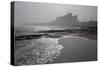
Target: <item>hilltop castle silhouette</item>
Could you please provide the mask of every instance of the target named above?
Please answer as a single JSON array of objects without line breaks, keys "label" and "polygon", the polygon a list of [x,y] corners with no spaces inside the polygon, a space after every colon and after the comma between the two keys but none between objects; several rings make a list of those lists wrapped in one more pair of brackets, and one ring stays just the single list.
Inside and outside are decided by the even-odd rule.
[{"label": "hilltop castle silhouette", "polygon": [[59,24],[65,24],[69,25],[70,23],[70,25],[73,24],[71,25],[79,23],[78,16],[77,15],[73,16],[72,13],[68,13],[67,15],[61,16],[56,18],[55,22],[57,22]]},{"label": "hilltop castle silhouette", "polygon": [[52,25],[65,26],[73,26],[79,24],[80,20],[79,22],[78,17],[77,15],[73,16],[72,13],[69,13],[63,16],[57,17],[56,20],[55,20],[51,23],[49,24]]}]

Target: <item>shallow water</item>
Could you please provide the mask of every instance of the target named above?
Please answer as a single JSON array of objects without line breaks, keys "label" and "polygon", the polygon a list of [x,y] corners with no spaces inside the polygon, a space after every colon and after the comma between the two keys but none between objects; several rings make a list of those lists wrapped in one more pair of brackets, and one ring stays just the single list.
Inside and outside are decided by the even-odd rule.
[{"label": "shallow water", "polygon": [[96,60],[96,55],[97,45],[97,41],[95,40],[90,40],[82,37],[72,36],[63,36],[65,37],[55,38],[44,38],[36,39],[28,40],[16,41],[15,44],[15,64],[18,65],[39,64],[52,63],[67,62],[80,61],[95,60]]},{"label": "shallow water", "polygon": [[50,38],[41,38],[39,39],[25,40],[20,41],[16,41],[15,44],[15,64],[18,65],[24,65],[39,64],[43,64],[52,62],[53,60],[59,56],[60,56],[61,52],[61,51],[63,47],[62,45],[58,44],[58,39]]}]

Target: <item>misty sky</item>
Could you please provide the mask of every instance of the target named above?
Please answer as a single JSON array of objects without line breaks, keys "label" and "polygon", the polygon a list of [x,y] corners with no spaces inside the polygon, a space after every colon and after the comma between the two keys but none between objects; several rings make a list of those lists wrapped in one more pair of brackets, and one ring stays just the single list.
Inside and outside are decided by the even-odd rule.
[{"label": "misty sky", "polygon": [[97,20],[97,7],[95,6],[87,6],[73,5],[59,4],[42,3],[25,2],[15,2],[15,23],[16,25],[25,24],[41,23],[47,23],[48,21],[48,23],[55,20],[56,18],[57,17],[65,15],[68,13],[73,13],[73,15],[78,15],[79,22],[80,21],[86,21],[93,20]]}]

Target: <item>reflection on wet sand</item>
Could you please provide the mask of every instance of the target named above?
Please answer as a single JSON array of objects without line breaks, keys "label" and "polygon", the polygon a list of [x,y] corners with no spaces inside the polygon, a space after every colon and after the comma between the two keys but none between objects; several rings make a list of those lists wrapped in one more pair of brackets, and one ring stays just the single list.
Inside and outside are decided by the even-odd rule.
[{"label": "reflection on wet sand", "polygon": [[63,36],[65,37],[61,37],[59,40],[59,44],[62,44],[64,48],[63,48],[61,56],[60,56],[52,63],[56,63],[69,62],[74,62],[78,61],[76,62],[83,61],[87,61],[98,60],[96,59],[97,57],[97,40],[91,40],[86,38],[74,36]]}]

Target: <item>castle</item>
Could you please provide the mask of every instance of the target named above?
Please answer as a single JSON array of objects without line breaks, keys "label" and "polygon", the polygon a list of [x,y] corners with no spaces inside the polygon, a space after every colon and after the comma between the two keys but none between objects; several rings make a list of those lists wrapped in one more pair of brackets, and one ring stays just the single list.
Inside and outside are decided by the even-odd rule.
[{"label": "castle", "polygon": [[79,22],[78,19],[77,15],[73,16],[72,13],[68,13],[67,15],[61,16],[56,18],[56,22],[59,24],[65,24],[70,25],[77,24]]}]

